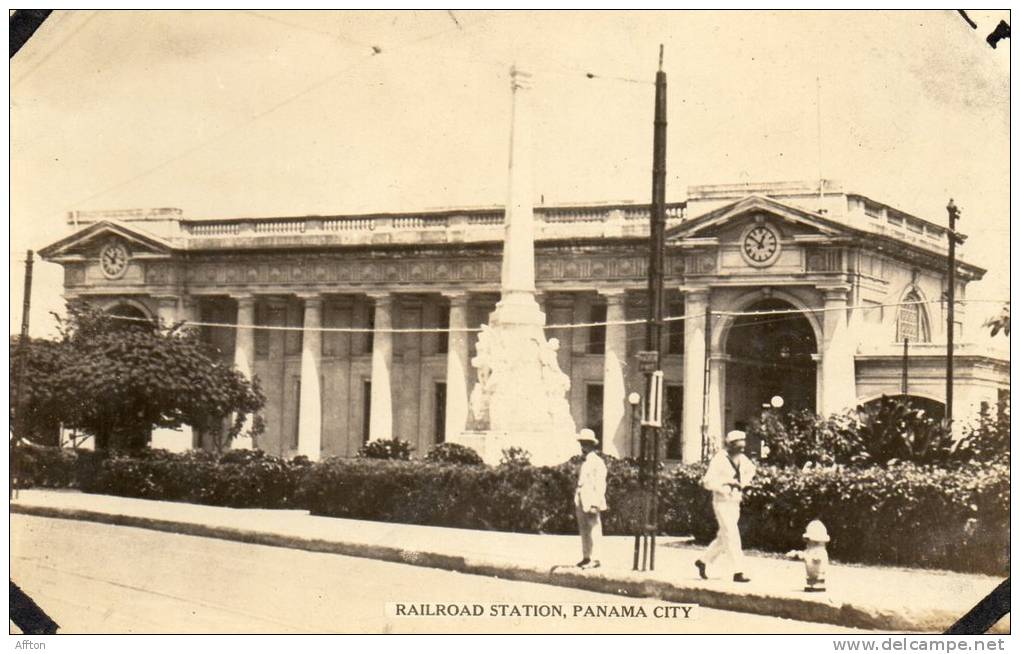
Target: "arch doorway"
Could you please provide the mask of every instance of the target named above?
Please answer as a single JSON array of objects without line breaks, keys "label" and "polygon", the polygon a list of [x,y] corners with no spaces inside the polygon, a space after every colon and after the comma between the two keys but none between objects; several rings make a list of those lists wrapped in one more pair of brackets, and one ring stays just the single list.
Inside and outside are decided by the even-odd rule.
[{"label": "arch doorway", "polygon": [[[727,356],[725,383],[726,388],[724,425],[726,430],[746,428],[750,421],[760,417],[764,406],[774,395],[783,398],[783,410],[816,410],[816,363],[813,357],[818,351],[815,333],[808,319],[801,312],[780,315],[740,316],[735,319],[727,332],[724,350]],[[792,304],[780,299],[770,298],[757,301],[743,310],[748,311],[797,310]],[[760,443],[748,441],[748,451],[758,455]]]}]

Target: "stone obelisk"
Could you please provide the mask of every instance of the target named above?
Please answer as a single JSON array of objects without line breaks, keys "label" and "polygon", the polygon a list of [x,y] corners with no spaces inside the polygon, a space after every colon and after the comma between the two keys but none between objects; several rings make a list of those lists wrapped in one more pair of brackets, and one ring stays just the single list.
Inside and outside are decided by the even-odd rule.
[{"label": "stone obelisk", "polygon": [[477,355],[471,362],[478,373],[478,381],[471,392],[469,430],[456,440],[475,449],[489,463],[498,463],[504,449],[515,447],[526,450],[536,465],[559,464],[579,452],[574,424],[566,395],[571,381],[559,368],[557,357],[558,341],[545,339],[545,317],[535,298],[534,215],[533,211],[529,111],[528,100],[529,76],[515,67],[510,70],[512,97],[510,150],[508,172],[508,198],[505,211],[505,229],[501,275],[501,299],[478,336]]}]

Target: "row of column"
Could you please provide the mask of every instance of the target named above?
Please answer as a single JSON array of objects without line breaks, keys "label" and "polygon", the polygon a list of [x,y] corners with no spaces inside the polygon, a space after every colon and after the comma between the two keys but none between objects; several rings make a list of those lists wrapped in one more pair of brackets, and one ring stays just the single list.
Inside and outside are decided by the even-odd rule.
[{"label": "row of column", "polygon": [[[607,301],[607,322],[604,367],[603,402],[603,427],[606,450],[615,456],[626,455],[626,384],[625,380],[626,326],[619,323],[625,320],[625,291],[620,289],[604,293]],[[322,337],[321,332],[323,297],[317,295],[298,295],[304,301],[304,329],[302,341],[299,406],[298,453],[317,460],[321,452],[322,406],[320,375]],[[393,438],[393,397],[392,392],[393,348],[393,299],[391,293],[368,294],[374,300],[374,324],[371,373],[371,393],[368,437],[373,440]],[[465,429],[469,411],[470,347],[468,327],[468,292],[443,293],[450,305],[447,355],[445,428],[448,435]],[[241,372],[251,378],[254,368],[255,295],[241,295],[234,298],[237,302],[237,324],[234,363]],[[166,305],[169,318],[170,305]]]},{"label": "row of column", "polygon": [[[724,361],[717,356],[707,359],[705,315],[709,307],[707,288],[685,291],[686,312],[683,385],[683,461],[695,461],[701,458],[703,416],[708,412],[707,433],[718,436],[722,427]],[[624,289],[601,291],[607,305],[603,375],[603,440],[605,452],[618,457],[629,454],[626,388],[627,333]],[[846,312],[847,290],[844,286],[824,289],[824,318],[820,381],[819,409],[826,414],[854,403],[855,390],[853,349],[849,343]],[[320,456],[322,432],[321,362],[323,297],[318,294],[298,295],[304,302],[304,326],[301,355],[298,452],[314,460]],[[368,294],[374,301],[374,320],[369,427],[369,439],[391,439],[393,434],[393,332],[393,296],[388,293]],[[444,293],[450,304],[446,383],[446,434],[462,431],[468,421],[469,373],[468,292]],[[250,379],[254,369],[255,295],[233,296],[237,303],[237,324],[234,359],[235,366]],[[168,323],[193,316],[175,297],[157,298],[159,317]],[[706,375],[713,392],[705,396]]]}]

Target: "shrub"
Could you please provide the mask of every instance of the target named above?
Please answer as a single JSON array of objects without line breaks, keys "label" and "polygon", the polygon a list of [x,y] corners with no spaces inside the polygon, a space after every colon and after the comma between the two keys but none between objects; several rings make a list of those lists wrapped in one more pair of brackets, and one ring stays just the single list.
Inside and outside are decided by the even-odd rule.
[{"label": "shrub", "polygon": [[393,460],[409,460],[411,453],[414,449],[409,442],[398,439],[380,439],[378,440],[371,440],[359,449],[357,456],[361,458]]},{"label": "shrub", "polygon": [[433,447],[426,456],[424,460],[436,463],[463,464],[464,465],[484,465],[483,458],[473,449],[463,445],[455,443],[440,443]]},{"label": "shrub", "polygon": [[[89,492],[237,507],[304,508],[318,515],[454,527],[540,533],[576,533],[573,500],[579,462],[572,461],[553,467],[524,465],[478,466],[415,461],[332,458],[322,462],[288,461],[258,452],[217,455],[201,451],[174,454],[155,450],[142,457],[100,456],[41,448],[17,457],[26,467],[25,478],[45,486],[76,485]],[[746,547],[781,553],[802,545],[801,534],[810,520],[822,519],[832,537],[829,550],[835,559],[850,562],[921,566],[1003,574],[1009,570],[1010,475],[1008,462],[968,462],[949,468],[903,462],[882,467],[810,467],[803,470],[763,465],[745,494],[741,524]],[[701,488],[703,464],[674,466],[661,473],[658,481],[659,533],[694,536],[699,542],[708,542],[716,528],[708,493]],[[603,516],[606,534],[633,534],[639,525],[645,496],[639,487],[638,470],[632,463],[607,457],[609,511]]]},{"label": "shrub", "polygon": [[1010,460],[1010,423],[1011,415],[1010,400],[1007,398],[999,403],[995,408],[984,406],[975,420],[965,426],[958,448],[957,458],[976,461],[1002,462],[1008,465]]},{"label": "shrub", "polygon": [[258,451],[233,450],[219,456],[201,449],[177,454],[155,451],[143,457],[113,456],[104,461],[85,490],[89,492],[241,508],[291,508],[298,478],[305,467]]},{"label": "shrub", "polygon": [[863,448],[860,456],[861,462],[883,464],[895,461],[912,461],[922,463],[942,463],[948,461],[953,454],[953,440],[948,427],[942,422],[925,415],[923,411],[897,399],[883,396],[880,400],[858,407],[856,411],[858,437]]},{"label": "shrub", "polygon": [[11,463],[14,485],[18,488],[38,487],[49,488],[81,488],[83,483],[88,484],[87,479],[103,455],[87,450],[74,450],[51,447],[45,447],[22,443],[18,446],[11,448]]},{"label": "shrub", "polygon": [[757,437],[768,450],[767,462],[772,465],[802,467],[808,463],[826,466],[837,463],[848,464],[859,462],[862,449],[853,419],[847,414],[824,418],[807,410],[786,412],[765,412],[761,419],[755,419],[750,423],[748,431],[752,438]]},{"label": "shrub", "polygon": [[770,411],[752,421],[748,429],[752,437],[759,437],[768,450],[767,463],[775,465],[801,468],[808,464],[824,466],[839,465],[861,466],[882,465],[904,461],[926,464],[946,464],[962,458],[948,428],[943,422],[926,415],[923,410],[898,399],[884,396],[880,400],[825,418],[806,410],[787,412]]},{"label": "shrub", "polygon": [[519,447],[514,446],[501,451],[500,466],[531,466],[531,455],[529,451]]}]

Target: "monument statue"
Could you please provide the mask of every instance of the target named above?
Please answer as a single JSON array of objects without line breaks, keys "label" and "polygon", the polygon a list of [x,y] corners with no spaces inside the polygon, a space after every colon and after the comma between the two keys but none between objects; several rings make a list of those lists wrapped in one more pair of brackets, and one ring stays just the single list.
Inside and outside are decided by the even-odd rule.
[{"label": "monument statue", "polygon": [[457,437],[456,441],[473,448],[489,463],[498,463],[505,448],[516,447],[529,451],[533,463],[540,465],[558,464],[580,452],[567,398],[570,385],[569,377],[560,370],[557,358],[558,343],[556,339],[547,340],[544,332],[545,316],[535,298],[534,221],[532,197],[527,97],[528,75],[515,67],[510,70],[512,95],[511,131],[505,230],[501,276],[501,298],[487,324],[482,326],[477,343],[477,356],[470,361],[478,374],[478,380],[471,392],[469,430]]}]

